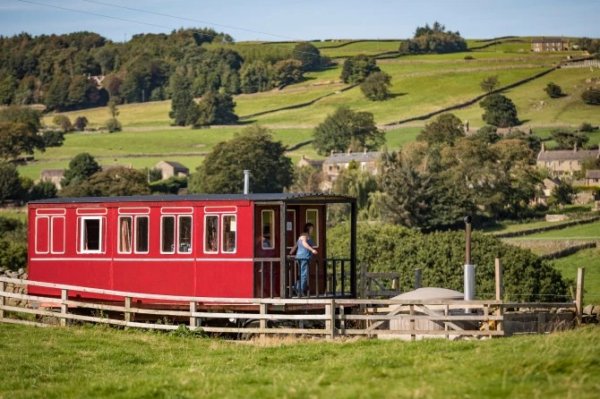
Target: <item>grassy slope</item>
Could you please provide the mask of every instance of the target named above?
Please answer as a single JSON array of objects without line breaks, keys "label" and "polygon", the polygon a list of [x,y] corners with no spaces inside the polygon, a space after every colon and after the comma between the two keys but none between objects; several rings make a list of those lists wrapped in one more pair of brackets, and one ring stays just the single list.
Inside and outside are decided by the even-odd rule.
[{"label": "grassy slope", "polygon": [[559,239],[567,239],[571,240],[584,239],[586,240],[591,239],[600,239],[600,222],[584,224],[573,226],[558,230],[552,230],[522,237],[525,239],[550,239],[554,240]]},{"label": "grassy slope", "polygon": [[577,273],[577,268],[581,267],[585,267],[584,287],[585,287],[584,298],[584,303],[600,304],[600,248],[594,248],[581,251],[567,257],[561,258],[554,261],[554,266],[561,272],[564,277],[575,281]]},{"label": "grassy slope", "polygon": [[454,342],[435,340],[416,342],[361,340],[346,343],[306,342],[267,347],[229,343],[206,339],[181,338],[156,334],[101,328],[36,329],[28,327],[0,325],[0,397],[12,398],[116,397],[213,398],[246,397],[279,398],[333,397],[340,398],[427,398],[431,397],[458,398],[476,397],[497,398],[596,398],[600,388],[598,377],[600,373],[600,331],[595,327],[543,336],[518,337],[477,342],[470,341]]}]

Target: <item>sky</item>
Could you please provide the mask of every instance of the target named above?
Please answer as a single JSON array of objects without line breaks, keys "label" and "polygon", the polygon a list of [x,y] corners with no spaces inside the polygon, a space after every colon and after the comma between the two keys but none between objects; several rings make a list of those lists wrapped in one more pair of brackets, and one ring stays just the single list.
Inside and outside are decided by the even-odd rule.
[{"label": "sky", "polygon": [[255,40],[282,40],[407,38],[413,35],[416,26],[437,20],[453,31],[458,30],[465,38],[488,38],[508,35],[527,36],[577,36],[600,37],[600,0],[348,0],[72,0],[0,0],[0,35],[7,36],[23,32],[34,34],[58,34],[84,30],[96,32],[115,41],[129,40],[136,33],[165,32],[184,27],[209,27],[231,34],[236,41]]}]

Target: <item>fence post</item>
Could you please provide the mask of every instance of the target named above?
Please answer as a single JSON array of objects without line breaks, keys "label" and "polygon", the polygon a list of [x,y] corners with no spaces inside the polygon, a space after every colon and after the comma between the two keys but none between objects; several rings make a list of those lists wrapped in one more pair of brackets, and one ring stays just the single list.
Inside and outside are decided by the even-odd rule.
[{"label": "fence post", "polygon": [[326,324],[327,336],[328,339],[333,339],[335,336],[335,299],[331,299],[330,302],[325,305],[325,315],[328,316],[326,320]]},{"label": "fence post", "polygon": [[415,269],[414,278],[414,289],[418,289],[421,288],[422,282],[422,272],[420,268],[416,268],[418,269]]},{"label": "fence post", "polygon": [[[495,258],[495,297],[496,301],[502,301],[504,293],[503,278],[503,271],[501,261],[499,258]],[[496,321],[497,330],[502,332],[503,328],[503,323],[501,319]],[[497,316],[503,316],[503,309],[502,304],[499,304],[496,313]]]},{"label": "fence post", "polygon": [[409,305],[410,322],[409,322],[411,333],[411,341],[415,341],[416,339],[416,335],[414,334],[415,330],[415,321],[414,317],[413,317],[415,313],[414,306],[413,304]]},{"label": "fence post", "polygon": [[66,316],[68,308],[67,304],[68,298],[68,290],[62,288],[61,293],[61,310],[60,325],[64,327],[65,325],[66,327]]},{"label": "fence post", "polygon": [[[4,319],[4,307],[6,303],[5,297],[1,295],[0,300],[0,320]],[[0,292],[3,293],[6,291],[6,283],[2,281],[1,283],[0,281]]]},{"label": "fence post", "polygon": [[[264,332],[267,326],[267,320],[263,317],[261,317],[259,321],[259,326],[261,331],[260,336],[259,334],[261,340],[265,339],[266,335]],[[263,303],[260,303],[259,308],[259,312],[261,316],[265,316],[267,313],[267,304]]]},{"label": "fence post", "polygon": [[343,336],[345,335],[345,309],[343,305],[340,308],[339,314],[340,316],[340,335]]},{"label": "fence post", "polygon": [[197,319],[194,315],[194,314],[197,310],[197,305],[195,301],[190,301],[189,307],[190,311],[189,327],[192,331],[196,329],[197,325]]},{"label": "fence post", "polygon": [[[131,305],[131,297],[125,297],[124,300],[125,311],[124,314],[124,320],[127,324],[131,322],[131,311],[130,313]],[[127,328],[127,327],[128,326],[124,327]]]},{"label": "fence post", "polygon": [[576,293],[575,302],[576,309],[576,313],[578,322],[581,322],[582,313],[583,309],[583,296],[584,282],[585,268],[577,268]]},{"label": "fence post", "polygon": [[365,263],[361,263],[361,267],[360,296],[362,298],[366,298],[366,288],[367,280],[366,282],[367,276],[367,267]]}]

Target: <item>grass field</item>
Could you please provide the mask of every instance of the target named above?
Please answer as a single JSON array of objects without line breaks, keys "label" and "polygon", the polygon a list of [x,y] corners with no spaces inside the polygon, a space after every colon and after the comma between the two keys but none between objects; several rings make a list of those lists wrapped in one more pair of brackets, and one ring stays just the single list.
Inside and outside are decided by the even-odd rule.
[{"label": "grass field", "polygon": [[543,232],[525,236],[522,237],[525,239],[553,239],[551,240],[562,239],[577,240],[581,239],[583,240],[596,239],[600,240],[600,222],[595,222],[593,223],[588,223],[569,227],[562,229]]},{"label": "grass field", "polygon": [[600,248],[594,248],[580,251],[572,255],[553,261],[555,267],[561,272],[564,277],[574,281],[577,274],[577,268],[581,267],[585,267],[584,287],[585,287],[584,302],[588,304],[600,304]]},{"label": "grass field", "polygon": [[147,398],[464,398],[597,398],[600,387],[600,328],[590,327],[552,335],[525,336],[484,341],[451,342],[440,340],[413,342],[362,340],[346,342],[291,342],[269,346],[224,342],[212,339],[199,339],[96,327],[47,328],[43,329],[0,324],[0,397],[13,399],[26,398],[80,398],[84,397]]}]

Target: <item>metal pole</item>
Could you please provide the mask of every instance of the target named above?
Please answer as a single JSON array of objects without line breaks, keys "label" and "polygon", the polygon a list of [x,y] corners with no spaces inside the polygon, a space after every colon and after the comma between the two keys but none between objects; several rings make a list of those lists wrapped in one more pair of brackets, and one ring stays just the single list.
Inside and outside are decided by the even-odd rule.
[{"label": "metal pole", "polygon": [[248,195],[249,194],[250,186],[250,170],[245,170],[243,171],[244,177],[244,184],[243,193],[244,195]]},{"label": "metal pole", "polygon": [[471,217],[467,216],[464,220],[465,221],[466,241],[465,255],[464,274],[464,301],[470,301],[475,299],[475,266],[471,262]]}]

